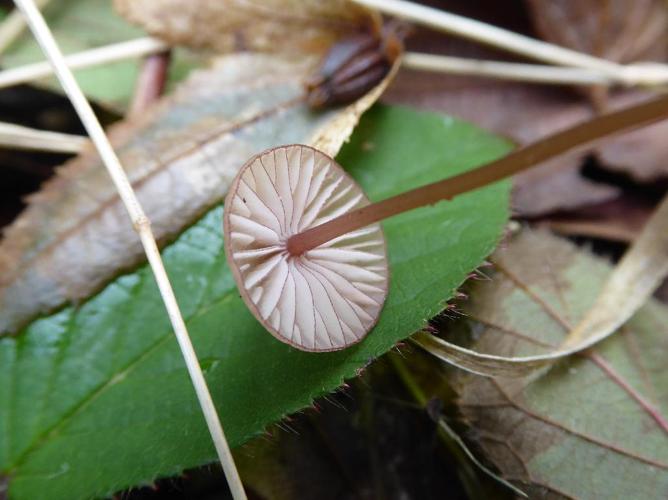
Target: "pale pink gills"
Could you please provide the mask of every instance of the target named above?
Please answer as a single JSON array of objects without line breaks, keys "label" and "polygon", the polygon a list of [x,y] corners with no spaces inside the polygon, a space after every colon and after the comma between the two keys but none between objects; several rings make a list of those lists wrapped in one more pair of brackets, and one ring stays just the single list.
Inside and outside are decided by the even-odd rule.
[{"label": "pale pink gills", "polygon": [[253,157],[239,172],[226,198],[224,221],[225,245],[228,261],[242,297],[256,318],[278,339],[305,351],[329,351],[338,350],[360,341],[376,323],[387,295],[389,277],[384,235],[378,223],[336,238],[299,256],[292,256],[287,249],[287,241],[290,236],[370,203],[361,189],[349,175],[330,157],[308,146],[290,145],[271,149]]}]

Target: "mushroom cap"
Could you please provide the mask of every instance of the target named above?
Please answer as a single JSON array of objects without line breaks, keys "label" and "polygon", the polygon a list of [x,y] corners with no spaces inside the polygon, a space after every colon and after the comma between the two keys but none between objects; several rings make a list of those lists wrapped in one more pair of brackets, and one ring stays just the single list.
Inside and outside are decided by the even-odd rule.
[{"label": "mushroom cap", "polygon": [[374,224],[336,238],[299,256],[292,256],[287,249],[287,240],[293,235],[369,203],[361,188],[334,160],[318,150],[302,145],[288,145],[270,149],[253,157],[243,166],[233,183],[225,200],[224,223],[225,248],[228,261],[242,298],[256,318],[279,340],[304,351],[329,351],[338,350],[359,342],[376,323],[387,295],[389,274],[384,235],[379,224]]}]

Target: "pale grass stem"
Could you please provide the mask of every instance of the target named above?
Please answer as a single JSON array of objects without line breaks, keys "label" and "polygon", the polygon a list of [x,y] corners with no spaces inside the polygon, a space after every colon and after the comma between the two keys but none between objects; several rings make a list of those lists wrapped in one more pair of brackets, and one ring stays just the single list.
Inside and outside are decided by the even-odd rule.
[{"label": "pale grass stem", "polygon": [[[151,37],[140,38],[84,51],[63,57],[65,64],[71,69],[76,69],[96,66],[131,58],[140,57],[165,51],[169,48],[165,42]],[[53,75],[53,68],[47,60],[6,70],[0,72],[0,88],[6,87],[41,79]]]},{"label": "pale grass stem", "polygon": [[21,9],[32,32],[53,67],[55,73],[77,112],[109,172],[134,226],[139,235],[150,265],[153,272],[199,401],[203,413],[234,499],[245,499],[246,495],[204,377],[164,266],[147,217],[144,212],[122,167],[120,162],[85,96],[78,85],[48,27],[33,0],[15,0],[16,5]]},{"label": "pale grass stem", "polygon": [[[574,64],[563,66],[554,66],[482,60],[413,52],[407,52],[402,59],[402,66],[412,69],[462,75],[476,76],[548,84],[593,85],[658,85],[668,83],[668,66],[661,64],[638,64],[627,66],[600,60],[617,68],[614,72],[598,67],[579,67]],[[133,58],[142,57],[163,53],[170,48],[164,41],[151,37],[144,37],[136,39],[100,47],[65,56],[66,63],[70,69],[82,69]],[[54,72],[48,60],[0,71],[0,88],[38,80],[51,76]],[[479,22],[461,18],[474,23]]]},{"label": "pale grass stem", "polygon": [[482,60],[422,53],[408,52],[402,57],[402,66],[409,69],[459,75],[476,76],[499,79],[546,84],[565,85],[601,85],[608,86],[618,84],[616,80],[599,71],[585,68],[551,66],[547,65],[527,64]]},{"label": "pale grass stem", "polygon": [[54,152],[63,153],[78,154],[89,141],[87,137],[62,133],[40,130],[4,122],[0,122],[0,147]]},{"label": "pale grass stem", "polygon": [[[596,85],[610,86],[620,84],[618,80],[599,70],[590,68],[565,67],[480,60],[414,52],[407,52],[402,59],[402,64],[405,68],[451,74],[477,76],[549,84]],[[136,39],[92,49],[65,56],[65,61],[70,69],[82,69],[133,58],[148,56],[165,52],[170,47],[164,42],[150,36]],[[30,82],[51,76],[53,71],[48,61],[35,63],[0,71],[0,88]]]},{"label": "pale grass stem", "polygon": [[617,82],[626,85],[655,85],[668,82],[668,66],[661,64],[639,64],[627,66],[538,40],[482,22],[430,7],[403,0],[350,0],[359,5],[378,10],[384,13],[421,24],[434,29],[501,49],[533,59],[561,66],[584,68],[600,72]]}]

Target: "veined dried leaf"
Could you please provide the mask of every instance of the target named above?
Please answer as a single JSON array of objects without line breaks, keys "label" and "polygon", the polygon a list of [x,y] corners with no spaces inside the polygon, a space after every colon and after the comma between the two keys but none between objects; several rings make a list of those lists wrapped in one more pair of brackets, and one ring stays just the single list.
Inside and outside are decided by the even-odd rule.
[{"label": "veined dried leaf", "polygon": [[[571,357],[554,366],[544,376],[519,379],[496,379],[460,373],[457,379],[459,407],[488,458],[506,478],[516,483],[533,498],[624,499],[631,498],[664,499],[668,494],[668,394],[665,390],[668,379],[668,309],[651,298],[615,335],[578,356]],[[502,266],[490,281],[479,281],[473,287],[470,299],[461,304],[466,317],[454,330],[476,336],[475,351],[492,352],[506,358],[520,357],[552,350],[562,342],[570,327],[585,315],[610,273],[610,266],[565,240],[548,234],[527,232],[514,239],[504,251],[506,261],[523,262],[510,268]]]},{"label": "veined dried leaf", "polygon": [[[609,277],[591,308],[579,318],[578,324],[568,324],[569,334],[558,347],[536,354],[511,357],[503,355],[484,353],[462,347],[432,335],[421,333],[415,337],[417,343],[445,361],[464,369],[481,375],[507,377],[523,376],[560,359],[585,350],[609,336],[625,323],[647,300],[668,273],[668,195],[656,210],[637,239]],[[540,236],[521,235],[511,251],[500,251],[493,260],[499,269],[512,280],[521,282],[519,277],[530,273],[529,259],[532,252],[538,256],[538,265],[549,266],[549,250],[539,250]],[[517,250],[523,243],[526,256]],[[540,339],[539,330],[533,337]],[[535,245],[531,246],[532,239],[537,239]]]},{"label": "veined dried leaf", "polygon": [[[353,128],[340,126],[341,119],[353,124],[374,100],[367,98],[340,109],[313,114],[305,104],[303,81],[314,69],[316,60],[307,58],[297,61],[259,54],[241,54],[223,57],[210,69],[197,72],[173,95],[137,123],[125,123],[113,128],[110,134],[138,196],[152,222],[155,236],[162,243],[174,237],[206,210],[222,200],[238,170],[251,155],[270,147],[287,143],[309,143],[326,138],[334,155]],[[13,329],[36,314],[88,296],[119,272],[143,261],[143,252],[116,192],[96,153],[91,150],[61,168],[57,177],[46,184],[41,192],[31,198],[29,207],[6,231],[0,248],[0,333]],[[369,95],[378,96],[375,88]]]},{"label": "veined dried leaf", "polygon": [[370,29],[377,21],[376,16],[369,11],[346,0],[271,0],[267,1],[249,0],[192,0],[185,2],[178,0],[114,0],[115,7],[129,21],[138,24],[150,33],[175,44],[181,44],[196,48],[212,49],[217,51],[250,50],[292,53],[314,52],[319,53],[329,47],[331,43],[343,35]]}]

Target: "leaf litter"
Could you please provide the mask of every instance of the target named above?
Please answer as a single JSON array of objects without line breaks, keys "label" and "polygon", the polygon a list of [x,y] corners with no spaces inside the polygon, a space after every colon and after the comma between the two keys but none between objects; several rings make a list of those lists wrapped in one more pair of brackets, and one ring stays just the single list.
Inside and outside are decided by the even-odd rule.
[{"label": "leaf litter", "polygon": [[[418,333],[414,338],[418,344],[445,361],[473,373],[494,377],[522,377],[561,359],[583,351],[611,335],[629,319],[651,296],[668,274],[668,196],[666,196],[647,223],[638,237],[608,278],[591,308],[582,316],[577,324],[570,325],[568,335],[558,347],[546,353],[512,357],[476,352],[427,333]],[[510,252],[500,251],[493,261],[510,277],[521,273],[526,262],[522,259],[518,259]],[[545,257],[536,249],[539,258]],[[539,338],[540,332],[536,332],[534,337]]]},{"label": "leaf litter", "polygon": [[[648,290],[653,286],[657,285],[652,278],[647,274],[646,270],[639,261],[638,259],[627,259],[632,262],[632,264],[628,264],[625,269],[627,274],[621,273],[622,266],[620,266],[618,275],[623,277],[618,279],[623,283],[629,276],[634,277],[639,269],[645,279],[641,280],[637,285],[639,293],[637,294],[632,294],[633,299],[630,304],[620,310],[623,312],[617,318],[615,321],[619,322],[623,322],[627,319],[623,316],[630,316],[644,301],[649,294]],[[589,327],[585,326],[580,326],[580,338],[582,335],[582,331],[587,331],[587,328],[601,329],[603,330],[612,328],[613,329],[615,328],[614,323],[615,322],[610,319],[609,314],[604,317],[597,317],[596,313],[591,313],[585,317],[589,323],[584,323],[585,325],[589,324]],[[649,248],[649,254],[652,258],[650,264],[660,264],[660,273],[663,273],[656,276],[665,275],[666,271],[665,266],[665,254],[663,258],[662,257],[663,262],[660,262],[661,259],[657,260],[656,246],[662,243],[665,247],[665,240],[661,242],[657,243],[656,239],[648,243],[647,244],[644,249],[646,252]],[[608,299],[612,300],[612,305],[615,306],[619,304],[622,299],[619,292],[620,288],[617,286],[617,294],[611,293],[607,294]],[[356,120],[356,117],[351,120],[347,120],[350,124],[341,128],[343,129],[348,128],[352,129]],[[597,336],[588,337],[590,343],[596,342]],[[170,235],[169,231],[165,233],[165,238],[169,239],[169,238],[174,236],[175,232]],[[664,230],[664,234],[666,233],[665,228],[666,230],[665,224],[659,227]],[[662,203],[662,209],[665,211],[666,202]],[[573,336],[576,340],[572,342],[577,342],[578,335],[577,334]],[[609,289],[614,290],[615,288],[612,284]],[[184,223],[181,227],[185,227],[188,223]],[[335,147],[337,146],[332,146],[334,150],[339,149]],[[519,372],[515,373],[512,375],[522,374]],[[601,337],[607,334],[602,334],[598,336]],[[637,247],[640,242],[640,239],[636,245]],[[344,136],[345,132],[340,135]],[[121,131],[119,135],[123,135]],[[199,210],[203,210],[201,206]],[[333,151],[335,152],[329,154],[333,154],[337,151]],[[374,97],[371,101],[375,100]],[[604,303],[605,299],[601,302]],[[583,348],[581,345],[578,347]],[[166,144],[169,141],[165,141]],[[617,274],[613,274],[613,277]],[[198,187],[196,185],[195,189]],[[114,273],[109,273],[112,275]],[[201,184],[199,187],[201,188]],[[613,279],[611,282],[615,280]],[[99,283],[97,286],[99,287]],[[582,339],[578,339],[581,341]]]},{"label": "leaf litter", "polygon": [[[484,377],[459,372],[455,380],[459,396],[457,404],[473,436],[489,459],[506,478],[519,485],[532,497],[579,498],[663,498],[668,490],[668,400],[664,388],[668,382],[668,371],[665,361],[668,351],[668,308],[651,298],[611,337],[589,349],[553,365],[539,377],[533,375],[520,378]],[[516,359],[552,351],[560,345],[571,328],[587,315],[610,274],[610,265],[565,240],[543,231],[524,231],[507,242],[491,281],[478,281],[471,288],[471,298],[460,304],[464,318],[449,328],[448,335],[461,338],[472,338],[475,351],[493,353],[503,359]]]}]

